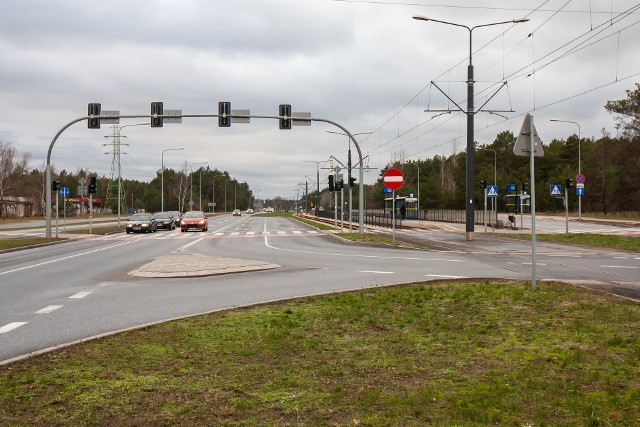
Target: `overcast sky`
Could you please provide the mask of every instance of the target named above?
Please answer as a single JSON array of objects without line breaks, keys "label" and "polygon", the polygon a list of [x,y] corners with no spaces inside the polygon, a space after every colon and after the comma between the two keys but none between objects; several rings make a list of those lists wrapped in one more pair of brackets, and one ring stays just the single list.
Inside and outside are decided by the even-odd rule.
[{"label": "overcast sky", "polygon": [[[279,103],[291,104],[294,112],[311,112],[313,117],[335,120],[354,133],[373,132],[357,136],[368,167],[382,168],[401,152],[408,161],[464,151],[466,142],[466,117],[440,91],[465,108],[469,34],[465,28],[410,19],[415,15],[472,26],[528,17],[529,22],[477,28],[472,35],[477,109],[503,84],[508,83],[482,108],[503,113],[477,113],[475,141],[490,144],[500,131],[518,132],[525,114],[532,113],[540,137],[545,142],[577,133],[577,125],[549,122],[552,117],[580,123],[582,137],[600,137],[603,127],[615,135],[614,120],[603,108],[607,100],[623,99],[640,79],[640,56],[638,52],[640,3],[617,0],[507,0],[400,1],[270,0],[111,0],[102,2],[82,0],[4,0],[0,4],[0,140],[32,155],[31,168],[42,168],[52,137],[67,123],[86,114],[88,102],[101,102],[103,110],[116,110],[129,115],[149,115],[151,101],[164,101],[164,109],[181,109],[184,114],[217,114],[217,101],[230,101],[233,109],[249,109],[255,115],[277,115]],[[316,164],[303,161],[324,161],[333,155],[346,164],[347,138],[326,131],[341,131],[331,125],[313,122],[312,126],[280,131],[276,120],[252,119],[250,124],[233,124],[231,128],[219,128],[215,119],[185,118],[181,124],[167,124],[162,128],[133,126],[123,129],[122,177],[150,181],[161,166],[161,151],[184,146],[183,150],[164,154],[165,168],[181,169],[202,161],[247,183],[259,197],[294,196],[297,184],[316,176]],[[81,121],[65,131],[52,150],[52,165],[71,172],[83,168],[109,177],[111,165],[111,125],[94,131]],[[373,169],[365,174],[365,183],[374,182],[381,170]],[[143,123],[149,119],[121,119],[119,126]],[[451,108],[451,113],[424,112]],[[326,181],[327,171],[321,169],[321,181]]]}]

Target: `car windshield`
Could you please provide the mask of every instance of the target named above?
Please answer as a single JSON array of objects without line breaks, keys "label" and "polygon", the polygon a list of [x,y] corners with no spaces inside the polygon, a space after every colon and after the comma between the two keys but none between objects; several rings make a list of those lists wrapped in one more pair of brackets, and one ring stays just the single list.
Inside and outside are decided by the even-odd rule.
[{"label": "car windshield", "polygon": [[132,221],[146,221],[150,219],[150,215],[148,214],[134,214],[131,218]]},{"label": "car windshield", "polygon": [[204,216],[205,215],[201,212],[188,212],[184,214],[183,218],[203,218]]},{"label": "car windshield", "polygon": [[158,219],[162,219],[171,218],[171,214],[170,213],[166,213],[162,212],[163,213],[159,213],[155,214],[155,218]]}]

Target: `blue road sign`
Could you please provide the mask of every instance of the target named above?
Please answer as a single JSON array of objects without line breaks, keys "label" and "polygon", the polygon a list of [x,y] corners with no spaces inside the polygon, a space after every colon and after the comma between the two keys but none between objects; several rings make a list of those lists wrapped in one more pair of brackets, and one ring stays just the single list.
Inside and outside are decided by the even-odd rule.
[{"label": "blue road sign", "polygon": [[581,196],[583,196],[585,194],[584,189],[584,187],[576,187],[576,195]]},{"label": "blue road sign", "polygon": [[69,188],[67,187],[61,187],[59,191],[60,195],[63,197],[68,197],[70,193]]},{"label": "blue road sign", "polygon": [[562,197],[562,186],[560,185],[550,185],[550,196],[557,197]]},{"label": "blue road sign", "polygon": [[517,184],[507,184],[506,187],[506,191],[517,191]]},{"label": "blue road sign", "polygon": [[499,187],[497,186],[487,186],[486,189],[488,198],[494,198],[498,197],[499,189]]},{"label": "blue road sign", "polygon": [[391,193],[394,191],[390,189],[385,186],[383,186],[383,193]]}]

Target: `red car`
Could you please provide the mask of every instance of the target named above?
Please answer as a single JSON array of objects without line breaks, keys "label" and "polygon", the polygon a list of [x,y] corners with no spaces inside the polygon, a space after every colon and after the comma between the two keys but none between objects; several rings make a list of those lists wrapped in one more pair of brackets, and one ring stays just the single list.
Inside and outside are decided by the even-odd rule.
[{"label": "red car", "polygon": [[183,214],[183,215],[180,221],[181,232],[184,232],[188,230],[193,230],[206,232],[208,229],[208,220],[202,211],[190,211]]}]

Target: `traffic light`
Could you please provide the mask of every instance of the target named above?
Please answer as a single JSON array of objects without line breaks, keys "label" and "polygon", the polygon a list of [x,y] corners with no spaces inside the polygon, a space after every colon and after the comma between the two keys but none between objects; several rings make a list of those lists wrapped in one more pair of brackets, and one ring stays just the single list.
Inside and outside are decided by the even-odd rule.
[{"label": "traffic light", "polygon": [[485,189],[487,186],[486,180],[480,180],[480,188]]},{"label": "traffic light", "polygon": [[524,182],[522,184],[522,192],[525,193],[528,191],[528,183]]},{"label": "traffic light", "polygon": [[[88,106],[88,115],[91,116],[99,116],[101,113],[101,104],[99,103],[89,103]],[[100,120],[96,118],[89,118],[87,124],[88,122],[88,128],[91,129],[99,129],[100,127]]]},{"label": "traffic light", "polygon": [[56,192],[57,191],[61,188],[60,182],[59,180],[56,180],[52,181],[52,191]]},{"label": "traffic light", "polygon": [[334,174],[330,174],[328,177],[328,181],[329,189],[330,192],[334,192],[335,190],[334,177],[335,179]]},{"label": "traffic light", "polygon": [[97,191],[97,178],[95,175],[91,175],[93,176],[90,176],[90,180],[89,184],[88,191],[90,194],[95,194]]},{"label": "traffic light", "polygon": [[292,129],[291,110],[291,105],[287,104],[280,104],[279,107],[279,116],[281,117],[279,120],[279,129]]},{"label": "traffic light", "polygon": [[569,188],[573,188],[574,186],[574,180],[570,178],[567,178],[565,184],[567,189]]},{"label": "traffic light", "polygon": [[163,115],[163,102],[151,102],[151,127],[163,127],[163,117],[156,117]]},{"label": "traffic light", "polygon": [[344,180],[340,179],[342,180],[336,180],[334,185],[335,191],[339,191],[343,189],[344,185]]},{"label": "traffic light", "polygon": [[349,180],[349,186],[351,187],[355,187],[356,185],[356,178],[354,177],[350,177]]},{"label": "traffic light", "polygon": [[231,106],[230,102],[218,102],[218,115],[219,113],[218,122],[218,127],[231,127],[231,117],[228,116],[231,114]]}]

